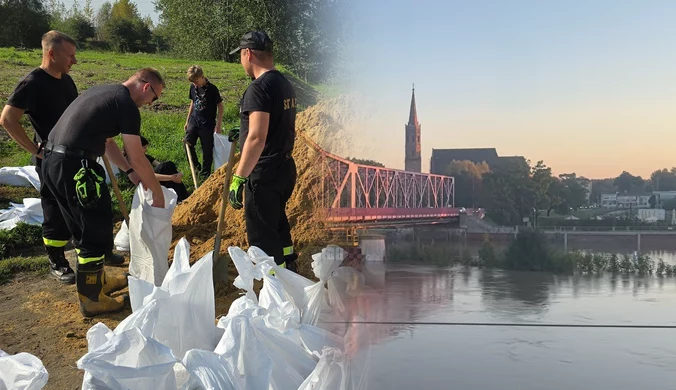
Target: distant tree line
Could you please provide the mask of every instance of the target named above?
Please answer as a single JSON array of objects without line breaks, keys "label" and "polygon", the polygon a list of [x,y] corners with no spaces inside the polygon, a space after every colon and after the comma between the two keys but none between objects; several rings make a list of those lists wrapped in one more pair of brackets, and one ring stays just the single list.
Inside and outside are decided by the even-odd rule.
[{"label": "distant tree line", "polygon": [[39,48],[41,35],[51,28],[65,32],[77,39],[81,46],[125,52],[169,52],[178,56],[199,60],[214,60],[239,61],[239,56],[228,56],[229,51],[237,47],[242,34],[253,29],[261,29],[267,32],[275,43],[275,60],[309,82],[319,82],[336,80],[344,75],[340,67],[340,57],[349,29],[349,0],[286,0],[264,1],[234,0],[157,0],[155,4],[160,16],[160,24],[156,27],[149,17],[141,18],[136,4],[129,0],[105,1],[98,10],[92,9],[91,0],[85,0],[84,7],[76,0],[69,9],[60,0],[0,0],[0,46]]},{"label": "distant tree line", "polygon": [[[479,164],[469,161],[452,161],[446,169],[445,174],[455,177],[455,203],[457,207],[485,208],[493,221],[506,225],[520,225],[525,217],[532,217],[535,210],[545,210],[548,217],[552,211],[563,215],[589,204],[600,204],[602,193],[618,193],[622,194],[635,193],[645,194],[655,191],[676,191],[676,168],[655,170],[647,180],[624,171],[617,178],[599,179],[590,179],[569,173],[553,176],[550,168],[540,161],[532,167],[528,160],[507,160],[490,167],[484,162]],[[676,200],[663,202],[662,207],[668,210],[676,209]],[[657,200],[652,196],[649,203],[654,209]],[[591,193],[588,192],[591,183]]]}]

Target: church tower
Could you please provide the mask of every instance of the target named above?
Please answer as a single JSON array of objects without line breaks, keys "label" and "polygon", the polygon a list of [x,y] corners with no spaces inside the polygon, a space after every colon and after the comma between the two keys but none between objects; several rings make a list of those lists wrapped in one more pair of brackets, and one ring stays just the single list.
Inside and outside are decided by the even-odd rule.
[{"label": "church tower", "polygon": [[421,142],[420,144],[421,127],[418,121],[415,99],[415,90],[413,85],[411,104],[408,123],[405,127],[405,134],[406,138],[405,143],[405,170],[409,172],[421,172]]}]

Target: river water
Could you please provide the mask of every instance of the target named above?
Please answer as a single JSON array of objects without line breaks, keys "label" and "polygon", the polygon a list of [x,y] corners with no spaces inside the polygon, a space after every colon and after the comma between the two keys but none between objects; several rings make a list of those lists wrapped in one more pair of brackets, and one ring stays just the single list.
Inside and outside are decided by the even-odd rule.
[{"label": "river water", "polygon": [[[365,271],[368,287],[358,296],[360,317],[352,317],[353,322],[369,321],[374,323],[357,325],[359,337],[353,337],[359,346],[352,359],[353,377],[361,377],[367,389],[638,389],[676,389],[676,277],[600,276],[559,276],[548,273],[489,270],[462,267],[392,264],[368,264]],[[672,325],[674,329],[576,328],[562,327],[520,327],[516,324],[633,325]],[[487,324],[515,324],[497,326],[456,324],[469,322]]]}]

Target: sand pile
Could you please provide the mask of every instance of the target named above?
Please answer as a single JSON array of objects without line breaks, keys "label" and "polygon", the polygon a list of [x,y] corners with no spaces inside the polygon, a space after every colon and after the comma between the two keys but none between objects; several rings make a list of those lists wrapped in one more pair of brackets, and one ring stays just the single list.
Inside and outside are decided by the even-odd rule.
[{"label": "sand pile", "polygon": [[[293,155],[297,168],[297,182],[292,196],[287,205],[287,215],[292,228],[292,234],[295,248],[301,257],[306,259],[319,248],[329,244],[329,234],[325,228],[320,210],[321,171],[319,167],[319,153],[305,140],[307,135],[323,148],[337,154],[348,150],[350,138],[344,131],[351,118],[349,114],[351,100],[345,96],[323,101],[298,114],[296,126],[297,134]],[[218,215],[225,176],[226,166],[219,169],[185,201],[175,209],[172,222],[173,226],[173,247],[181,237],[185,237],[191,244],[191,261],[195,261],[213,249]],[[226,254],[228,246],[233,245],[248,248],[243,210],[236,210],[226,207],[225,224],[220,253]],[[301,263],[301,273],[306,274],[304,265],[310,261]]]}]

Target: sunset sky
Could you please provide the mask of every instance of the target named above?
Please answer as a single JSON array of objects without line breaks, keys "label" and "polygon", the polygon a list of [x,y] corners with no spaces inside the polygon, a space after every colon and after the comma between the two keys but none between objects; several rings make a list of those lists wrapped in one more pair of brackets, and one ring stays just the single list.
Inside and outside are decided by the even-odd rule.
[{"label": "sunset sky", "polygon": [[431,148],[495,147],[500,155],[523,155],[534,163],[541,159],[557,173],[572,172],[592,178],[613,177],[625,170],[644,176],[659,168],[676,166],[676,1],[621,1],[615,0],[571,1],[443,1],[359,0],[355,14],[357,22],[351,57],[354,72],[352,90],[362,93],[371,103],[371,114],[361,133],[368,145],[368,157],[394,168],[404,168],[404,126],[408,119],[412,83],[415,83],[418,115],[422,128],[423,171],[428,171]]}]

